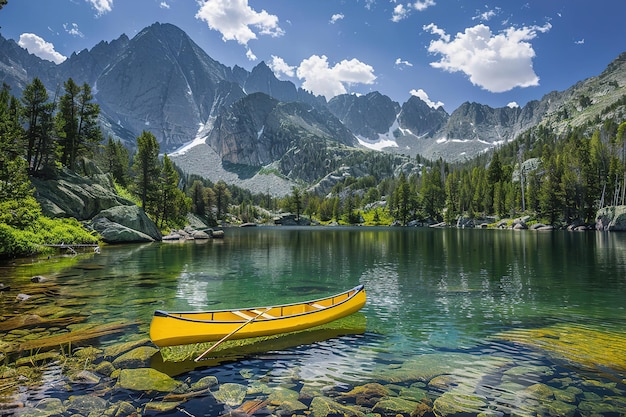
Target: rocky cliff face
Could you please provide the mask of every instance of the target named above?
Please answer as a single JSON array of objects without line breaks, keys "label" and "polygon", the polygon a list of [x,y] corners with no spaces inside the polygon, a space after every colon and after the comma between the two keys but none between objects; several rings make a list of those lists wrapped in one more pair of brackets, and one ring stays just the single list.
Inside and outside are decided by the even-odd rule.
[{"label": "rocky cliff face", "polygon": [[216,151],[225,162],[260,167],[279,160],[291,148],[298,148],[299,143],[308,140],[322,142],[326,141],[340,143],[351,146],[355,144],[353,135],[335,118],[330,113],[299,102],[281,102],[263,93],[253,93],[232,104],[217,117],[206,139],[206,143]]},{"label": "rocky cliff face", "polygon": [[373,92],[363,96],[358,96],[347,94],[340,95],[333,98],[329,101],[328,106],[329,110],[351,130],[355,134],[369,140],[374,140],[378,139],[379,135],[387,133],[394,122],[400,110],[399,104],[378,92]]}]

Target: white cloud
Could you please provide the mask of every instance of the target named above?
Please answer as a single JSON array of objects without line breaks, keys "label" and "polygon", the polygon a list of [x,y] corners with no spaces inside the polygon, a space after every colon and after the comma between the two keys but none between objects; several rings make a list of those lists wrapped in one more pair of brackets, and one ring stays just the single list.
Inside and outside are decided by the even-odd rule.
[{"label": "white cloud", "polygon": [[355,59],[342,61],[332,67],[330,67],[326,56],[311,55],[311,57],[302,61],[297,69],[296,73],[299,79],[303,79],[302,89],[303,88],[317,95],[322,95],[329,99],[337,95],[347,93],[345,84],[372,84],[376,78],[372,67]]},{"label": "white cloud", "polygon": [[170,9],[170,6],[166,1],[162,1],[160,4],[160,8],[166,9]]},{"label": "white cloud", "polygon": [[495,9],[489,10],[486,11],[481,13],[477,11],[478,14],[476,16],[472,17],[472,20],[477,20],[488,21],[492,18],[496,16],[501,9],[497,7]]},{"label": "white cloud", "polygon": [[436,103],[431,100],[426,92],[422,89],[418,89],[418,90],[413,89],[409,92],[412,96],[416,96],[426,103],[430,108],[436,109],[444,106],[444,103],[440,101],[436,102]]},{"label": "white cloud", "polygon": [[422,11],[427,9],[429,7],[436,5],[435,1],[433,0],[419,0],[412,4],[413,8],[418,11]]},{"label": "white cloud", "polygon": [[331,20],[330,18],[330,23],[334,24],[335,23],[340,20],[344,19],[344,14],[338,13],[340,14],[336,14],[332,15]]},{"label": "white cloud", "polygon": [[257,56],[253,53],[251,49],[248,48],[246,52],[246,56],[249,61],[255,61],[257,60]]},{"label": "white cloud", "polygon": [[235,40],[242,45],[246,45],[251,39],[257,39],[257,34],[264,35],[269,35],[275,37],[283,35],[284,31],[278,26],[278,17],[270,14],[264,10],[258,12],[252,9],[248,4],[248,0],[207,0],[200,3],[201,6],[195,17],[206,22],[210,29],[216,30],[220,32],[224,41]]},{"label": "white cloud", "polygon": [[398,22],[408,17],[409,13],[409,10],[404,6],[405,5],[399,4],[394,7],[392,17],[392,21],[394,22]]},{"label": "white cloud", "polygon": [[84,38],[84,34],[79,30],[78,24],[74,23],[64,23],[63,26],[64,30],[69,34],[73,36],[78,36],[76,37]]},{"label": "white cloud", "polygon": [[575,44],[578,45],[583,45],[585,43],[585,39],[584,38],[576,41],[575,40]]},{"label": "white cloud", "polygon": [[524,87],[535,86],[539,84],[539,78],[533,70],[532,60],[535,56],[535,51],[529,41],[535,38],[538,32],[545,33],[552,28],[548,22],[546,25],[517,28],[511,27],[498,34],[493,34],[488,26],[481,24],[468,28],[462,33],[457,33],[453,40],[442,30],[433,24],[424,26],[423,29],[439,36],[438,40],[431,41],[427,51],[442,56],[441,60],[430,64],[433,68],[440,68],[449,72],[464,72],[473,84],[491,92],[501,92],[508,91],[516,87]]},{"label": "white cloud", "polygon": [[282,58],[272,55],[272,60],[268,64],[268,65],[276,75],[279,79],[281,74],[289,77],[293,77],[297,74],[295,72],[297,67],[288,65]]},{"label": "white cloud", "polygon": [[19,46],[26,49],[31,53],[43,59],[51,61],[57,64],[59,64],[67,59],[67,58],[55,50],[54,44],[45,41],[43,38],[31,33],[22,33],[18,42]]},{"label": "white cloud", "polygon": [[509,103],[508,102],[507,107],[512,108],[518,108],[520,107],[518,103],[514,101]]},{"label": "white cloud", "polygon": [[395,65],[398,66],[404,65],[405,66],[412,67],[413,65],[413,64],[406,60],[402,60],[401,58],[397,58],[395,62]]},{"label": "white cloud", "polygon": [[400,4],[396,5],[393,10],[392,17],[392,22],[398,22],[408,17],[412,10],[423,11],[432,6],[435,6],[436,4],[434,0],[418,0],[413,3],[407,3],[406,5]]},{"label": "white cloud", "polygon": [[86,2],[90,4],[96,11],[97,12],[97,16],[100,16],[104,14],[112,11],[113,4],[113,0],[86,0]]}]

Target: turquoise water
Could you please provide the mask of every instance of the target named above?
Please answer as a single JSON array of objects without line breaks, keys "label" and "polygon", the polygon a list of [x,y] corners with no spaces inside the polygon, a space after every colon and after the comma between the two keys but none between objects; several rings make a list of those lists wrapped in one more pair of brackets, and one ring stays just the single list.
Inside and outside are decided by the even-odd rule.
[{"label": "turquoise water", "polygon": [[[558,389],[580,390],[570,402],[578,408],[577,415],[621,415],[626,412],[626,371],[622,366],[623,355],[602,364],[592,354],[606,348],[609,354],[626,350],[626,234],[443,229],[369,228],[257,228],[227,229],[224,240],[105,247],[101,254],[82,257],[69,265],[61,261],[40,265],[8,265],[0,269],[0,281],[15,287],[25,286],[34,272],[47,275],[60,289],[59,299],[82,299],[69,307],[90,315],[90,321],[106,322],[123,318],[138,321],[137,331],[146,335],[153,310],[189,310],[269,305],[315,298],[343,291],[360,283],[366,285],[368,300],[361,312],[366,318],[366,332],[256,355],[209,369],[197,369],[176,377],[192,379],[213,373],[223,382],[260,378],[274,385],[296,380],[298,384],[348,387],[373,381],[407,383],[391,372],[408,366],[416,369],[447,361],[452,365],[448,375],[456,381],[452,386],[424,385],[432,397],[452,389],[480,395],[484,402],[475,413],[487,408],[503,415],[526,413],[542,404],[521,399],[517,393],[539,383]],[[566,353],[536,343],[532,329],[543,329],[582,338],[606,334],[609,338],[584,340],[585,350],[573,345]],[[200,400],[187,403],[186,410],[194,415],[219,415]],[[584,412],[587,401],[605,407],[603,412]],[[106,344],[126,339],[128,334],[100,341]]]}]

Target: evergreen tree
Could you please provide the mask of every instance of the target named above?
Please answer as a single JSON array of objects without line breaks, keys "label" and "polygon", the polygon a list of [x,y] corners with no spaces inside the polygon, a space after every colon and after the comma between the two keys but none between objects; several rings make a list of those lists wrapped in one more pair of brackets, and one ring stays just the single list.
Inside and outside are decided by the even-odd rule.
[{"label": "evergreen tree", "polygon": [[215,204],[217,212],[217,219],[222,220],[224,216],[228,211],[229,203],[230,205],[231,194],[226,185],[223,181],[218,181],[220,182],[216,183],[213,189],[215,197]]},{"label": "evergreen tree", "polygon": [[298,187],[293,187],[291,196],[288,200],[289,208],[290,211],[295,212],[296,216],[296,221],[300,221],[300,214],[302,211],[303,204],[302,197],[302,193]]},{"label": "evergreen tree", "polygon": [[78,157],[89,153],[101,139],[101,134],[98,124],[99,106],[93,102],[93,97],[90,86],[86,83],[80,88],[70,77],[64,84],[65,93],[60,99],[57,117],[57,124],[59,132],[59,142],[61,158],[60,162],[65,166],[73,170]]},{"label": "evergreen tree", "polygon": [[191,186],[188,191],[188,195],[191,200],[191,209],[192,213],[202,216],[206,216],[206,209],[205,188],[201,180],[195,180]]},{"label": "evergreen tree", "polygon": [[403,171],[399,177],[394,194],[395,218],[403,224],[401,225],[406,225],[410,214],[411,202],[410,188],[405,175]]},{"label": "evergreen tree", "polygon": [[159,145],[154,135],[150,132],[144,131],[137,139],[137,151],[134,157],[132,169],[135,175],[135,181],[134,183],[136,195],[141,199],[141,206],[145,212],[152,212],[158,197],[157,181],[160,171],[160,165],[158,156],[159,152]]},{"label": "evergreen tree", "polygon": [[31,174],[37,173],[41,168],[50,167],[54,161],[53,126],[52,122],[54,109],[54,103],[48,103],[49,97],[44,85],[39,78],[35,78],[32,82],[25,87],[21,100],[23,107],[22,113],[26,128],[25,136],[26,158]]},{"label": "evergreen tree", "polygon": [[112,175],[117,184],[123,187],[128,187],[128,173],[130,162],[129,154],[127,148],[118,140],[114,140],[110,135],[102,153],[103,165],[106,171]]},{"label": "evergreen tree", "polygon": [[162,167],[158,179],[158,198],[155,215],[158,226],[162,229],[169,224],[176,225],[180,225],[184,223],[184,218],[189,209],[189,203],[184,194],[178,187],[179,177],[174,165],[166,153],[163,158]]},{"label": "evergreen tree", "polygon": [[32,194],[31,184],[27,174],[27,163],[22,156],[22,150],[20,146],[20,139],[24,133],[19,121],[19,116],[20,108],[19,103],[9,92],[9,87],[5,84],[0,92],[0,204],[9,200],[19,200],[27,197]]}]

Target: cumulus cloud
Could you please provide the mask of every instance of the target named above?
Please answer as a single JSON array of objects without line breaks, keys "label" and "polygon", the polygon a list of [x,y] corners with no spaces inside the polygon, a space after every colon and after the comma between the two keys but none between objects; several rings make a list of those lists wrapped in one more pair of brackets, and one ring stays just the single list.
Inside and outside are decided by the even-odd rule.
[{"label": "cumulus cloud", "polygon": [[22,33],[18,42],[19,46],[26,49],[31,53],[43,59],[51,61],[57,64],[59,64],[67,59],[65,56],[56,51],[54,45],[46,41],[42,38],[32,33]]},{"label": "cumulus cloud", "polygon": [[412,67],[413,65],[412,63],[406,60],[402,60],[401,58],[397,58],[395,61],[395,65],[398,66],[403,66]]},{"label": "cumulus cloud", "polygon": [[477,11],[478,14],[471,19],[473,20],[477,20],[488,21],[492,18],[496,16],[501,9],[497,7],[495,9],[491,9],[484,12]]},{"label": "cumulus cloud", "polygon": [[412,96],[416,96],[426,103],[430,108],[436,109],[444,106],[444,103],[440,101],[434,102],[430,99],[427,93],[422,89],[418,89],[418,90],[413,89],[409,92]]},{"label": "cumulus cloud", "polygon": [[113,4],[113,0],[86,0],[86,2],[92,6],[96,11],[97,12],[97,16],[100,16],[107,13],[112,11]]},{"label": "cumulus cloud", "polygon": [[279,79],[282,74],[288,77],[294,77],[296,74],[296,67],[288,65],[281,57],[276,56],[272,55],[272,60],[267,64],[270,68],[276,75]]},{"label": "cumulus cloud", "polygon": [[583,45],[585,43],[585,39],[584,38],[579,40],[578,40],[574,42],[577,45]]},{"label": "cumulus cloud", "polygon": [[163,1],[160,4],[160,8],[166,9],[170,9],[170,6],[167,2]]},{"label": "cumulus cloud", "polygon": [[355,84],[372,84],[376,78],[373,67],[361,62],[356,59],[348,60],[344,60],[331,67],[330,67],[326,56],[313,55],[302,61],[297,69],[296,74],[298,78],[305,80],[301,87],[317,95],[322,95],[329,99],[337,95],[347,93],[346,85]]},{"label": "cumulus cloud", "polygon": [[257,56],[253,53],[251,49],[248,48],[246,52],[246,56],[249,61],[255,61],[257,60]]},{"label": "cumulus cloud", "polygon": [[449,72],[462,72],[467,75],[472,83],[490,92],[501,92],[508,91],[516,87],[527,87],[539,85],[539,77],[534,73],[532,60],[535,56],[535,52],[529,41],[537,37],[538,32],[545,33],[552,28],[548,22],[546,25],[517,28],[512,27],[496,34],[492,33],[489,27],[483,24],[468,28],[462,33],[457,33],[454,40],[435,24],[425,25],[422,29],[440,37],[439,39],[431,41],[428,49],[429,53],[441,55],[441,60],[429,64],[435,68],[439,68]]},{"label": "cumulus cloud", "polygon": [[235,40],[242,45],[246,45],[250,40],[257,39],[257,34],[275,37],[285,34],[278,24],[278,17],[270,14],[264,10],[258,12],[252,9],[248,4],[248,0],[207,0],[200,3],[200,8],[195,17],[206,22],[210,29],[221,32],[223,41]]},{"label": "cumulus cloud", "polygon": [[336,14],[332,15],[331,20],[330,18],[330,23],[334,24],[335,23],[340,20],[344,19],[344,14],[338,13],[340,14]]},{"label": "cumulus cloud", "polygon": [[419,11],[423,11],[432,6],[435,6],[436,4],[434,0],[418,0],[412,3],[403,4],[399,4],[394,7],[391,20],[394,22],[398,22],[408,17],[413,10]]},{"label": "cumulus cloud", "polygon": [[508,102],[507,107],[512,108],[518,108],[520,107],[518,103],[514,101],[513,101],[509,103]]},{"label": "cumulus cloud", "polygon": [[84,38],[84,34],[79,30],[78,24],[74,23],[64,23],[63,26],[64,30],[69,34],[77,37]]}]

